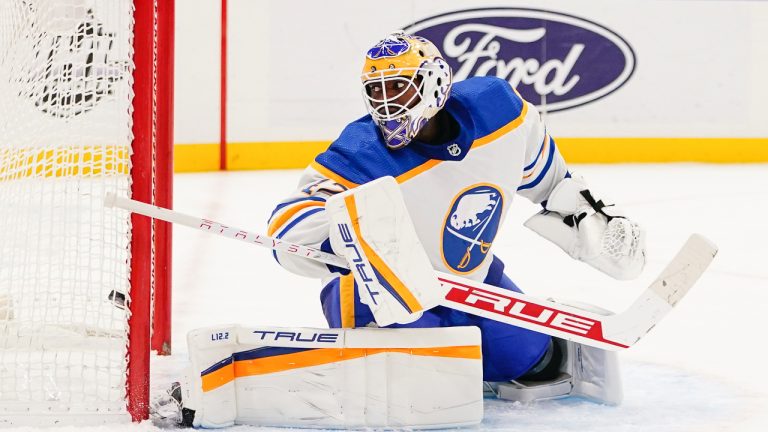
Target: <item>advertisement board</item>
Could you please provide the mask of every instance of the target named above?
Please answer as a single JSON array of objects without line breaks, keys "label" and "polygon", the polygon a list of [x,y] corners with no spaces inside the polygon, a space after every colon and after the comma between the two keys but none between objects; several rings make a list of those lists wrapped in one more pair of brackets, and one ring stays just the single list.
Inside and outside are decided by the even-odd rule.
[{"label": "advertisement board", "polygon": [[[372,3],[347,0],[312,1],[306,0],[253,2],[249,0],[229,0],[227,21],[226,128],[230,169],[302,167],[337,136],[347,123],[365,115],[359,76],[365,51],[391,31],[400,29],[432,39],[452,66],[456,81],[483,74],[504,78],[540,110],[551,133],[569,162],[653,162],[676,161],[740,162],[768,161],[768,109],[763,101],[768,92],[768,2],[697,0],[622,1],[590,0],[575,2],[560,0],[497,2],[457,0],[440,1],[390,0],[385,9]],[[177,142],[204,146],[220,142],[218,44],[221,39],[217,1],[196,0],[177,6],[198,25],[184,25],[180,15],[177,38],[184,49],[176,54],[183,68],[177,69]],[[184,43],[185,38],[206,42]],[[195,55],[195,62],[183,60]]]}]

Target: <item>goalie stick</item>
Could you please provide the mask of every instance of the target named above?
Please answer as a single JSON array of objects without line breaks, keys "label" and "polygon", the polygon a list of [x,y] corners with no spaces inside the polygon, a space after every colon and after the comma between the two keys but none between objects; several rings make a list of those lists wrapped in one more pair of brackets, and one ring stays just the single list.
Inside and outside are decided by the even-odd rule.
[{"label": "goalie stick", "polygon": [[[446,307],[564,339],[612,351],[624,349],[633,345],[652,329],[686,294],[710,264],[717,252],[717,247],[700,234],[693,234],[651,285],[643,292],[629,308],[619,314],[603,315],[548,300],[537,299],[527,295],[500,288],[439,271],[434,272],[446,291],[441,304]],[[138,214],[200,230],[348,269],[345,258],[310,247],[287,242],[226,225],[207,219],[192,216],[107,193],[105,200],[106,207],[118,207]]]}]

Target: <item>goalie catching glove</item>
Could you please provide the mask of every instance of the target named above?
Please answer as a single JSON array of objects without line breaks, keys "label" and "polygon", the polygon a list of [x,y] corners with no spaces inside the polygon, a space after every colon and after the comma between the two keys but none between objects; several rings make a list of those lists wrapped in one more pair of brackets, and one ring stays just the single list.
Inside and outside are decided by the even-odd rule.
[{"label": "goalie catching glove", "polygon": [[625,280],[637,277],[644,267],[646,259],[645,246],[645,232],[638,224],[625,217],[623,211],[614,205],[605,203],[602,199],[596,198],[586,186],[582,178],[573,177],[563,179],[554,189],[546,202],[545,209],[525,221],[525,226],[557,245],[572,257],[582,261],[616,279]]}]

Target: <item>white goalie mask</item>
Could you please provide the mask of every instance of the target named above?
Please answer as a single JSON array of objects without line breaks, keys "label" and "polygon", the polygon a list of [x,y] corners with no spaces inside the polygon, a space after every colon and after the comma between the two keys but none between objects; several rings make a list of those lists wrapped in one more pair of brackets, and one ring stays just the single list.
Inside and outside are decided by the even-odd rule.
[{"label": "white goalie mask", "polygon": [[452,83],[452,73],[450,67],[441,56],[437,48],[429,41],[423,38],[402,33],[393,33],[378,43],[367,52],[366,59],[361,78],[363,85],[363,95],[368,111],[381,130],[387,146],[391,149],[397,149],[409,144],[431,117],[443,108],[449,96]]}]

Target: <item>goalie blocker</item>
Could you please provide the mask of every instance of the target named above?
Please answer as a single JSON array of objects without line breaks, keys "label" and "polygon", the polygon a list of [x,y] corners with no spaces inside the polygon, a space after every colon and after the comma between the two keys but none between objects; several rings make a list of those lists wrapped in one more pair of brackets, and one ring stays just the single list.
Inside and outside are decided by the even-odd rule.
[{"label": "goalie blocker", "polygon": [[188,335],[191,364],[182,388],[185,417],[195,427],[218,428],[241,424],[261,426],[345,428],[452,427],[476,424],[482,420],[483,410],[482,368],[479,329],[472,327],[417,329],[330,329],[259,327],[248,328],[232,325],[195,330]]},{"label": "goalie blocker", "polygon": [[398,185],[392,177],[384,177],[343,193],[336,194],[327,200],[325,209],[331,222],[330,242],[334,252],[346,258],[351,272],[357,284],[361,302],[369,307],[378,326],[384,327],[396,323],[404,324],[418,320],[424,311],[439,305],[446,292],[435,276],[432,265],[417,235]]}]

